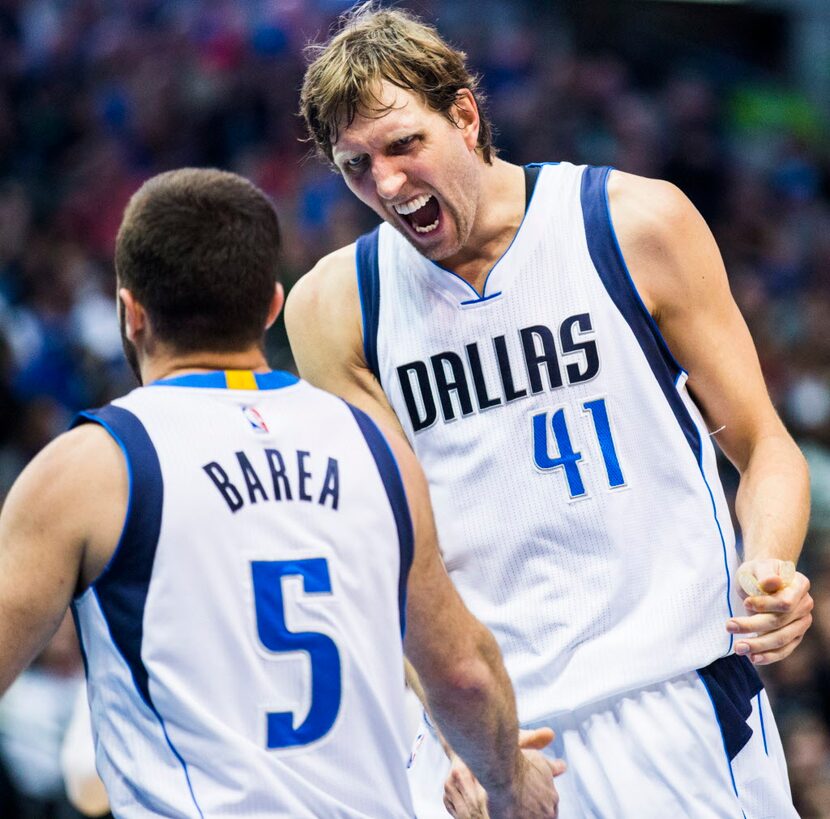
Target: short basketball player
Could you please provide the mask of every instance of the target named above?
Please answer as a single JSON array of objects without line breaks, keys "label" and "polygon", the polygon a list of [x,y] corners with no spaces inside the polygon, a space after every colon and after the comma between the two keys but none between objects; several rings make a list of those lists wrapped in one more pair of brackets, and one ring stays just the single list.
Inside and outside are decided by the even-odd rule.
[{"label": "short basketball player", "polygon": [[[322,260],[292,291],[286,320],[302,376],[360,406],[379,421],[399,424],[427,474],[446,566],[467,605],[496,635],[517,693],[520,721],[526,726],[550,724],[559,735],[551,751],[567,760],[570,771],[558,782],[561,817],[794,817],[780,743],[755,665],[778,661],[794,650],[811,621],[808,578],[789,571],[801,548],[809,512],[806,463],[770,404],[751,338],[731,295],[717,247],[706,225],[684,195],[671,185],[603,168],[547,163],[519,167],[497,159],[476,80],[465,67],[465,55],[447,45],[433,29],[402,12],[360,8],[316,54],[305,75],[301,104],[310,135],[356,196],[384,219],[376,230]],[[418,817],[444,816],[443,779],[450,764],[428,724],[411,769]],[[714,439],[741,472],[737,511],[744,535],[740,558],[716,467]],[[463,787],[449,783],[446,806],[462,816]],[[753,594],[742,600],[736,578],[740,573]]]},{"label": "short basketball player", "polygon": [[263,193],[238,176],[217,171],[185,170],[155,176],[132,197],[119,232],[116,253],[120,318],[126,349],[143,386],[102,409],[81,414],[76,426],[37,456],[14,485],[0,519],[0,693],[50,636],[71,601],[84,651],[99,770],[117,817],[413,817],[405,769],[409,749],[404,730],[402,634],[443,730],[476,773],[495,788],[498,816],[556,816],[553,775],[562,769],[537,753],[518,753],[515,702],[496,644],[460,601],[439,560],[424,481],[410,451],[386,440],[364,413],[284,372],[268,370],[263,352],[263,332],[275,319],[284,299],[276,277],[280,242],[276,214]]}]

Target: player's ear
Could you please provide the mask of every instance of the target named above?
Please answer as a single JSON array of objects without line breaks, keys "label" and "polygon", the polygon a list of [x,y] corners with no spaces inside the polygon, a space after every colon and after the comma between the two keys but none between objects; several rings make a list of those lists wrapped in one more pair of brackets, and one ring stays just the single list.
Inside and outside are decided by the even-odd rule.
[{"label": "player's ear", "polygon": [[454,105],[453,116],[456,125],[461,131],[468,149],[472,151],[476,149],[480,125],[479,109],[471,89],[463,88],[457,92]]},{"label": "player's ear", "polygon": [[119,318],[125,334],[130,341],[134,342],[137,334],[143,331],[147,325],[147,316],[146,312],[142,306],[128,289],[123,287],[118,290]]},{"label": "player's ear", "polygon": [[275,286],[275,290],[270,303],[265,328],[267,330],[272,326],[282,309],[285,300],[283,284],[278,281]]}]

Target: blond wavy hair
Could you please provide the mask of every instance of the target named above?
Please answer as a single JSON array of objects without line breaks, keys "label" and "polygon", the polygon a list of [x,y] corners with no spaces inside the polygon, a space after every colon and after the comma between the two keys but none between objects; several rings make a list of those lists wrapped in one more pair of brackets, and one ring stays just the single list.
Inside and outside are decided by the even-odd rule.
[{"label": "blond wavy hair", "polygon": [[379,8],[373,0],[341,16],[338,30],[326,44],[308,46],[307,55],[310,61],[304,77],[300,100],[300,111],[306,123],[309,139],[329,162],[333,160],[332,147],[339,137],[339,129],[349,127],[357,114],[381,117],[391,109],[381,103],[377,96],[382,80],[418,95],[427,107],[456,123],[453,110],[459,91],[469,88],[479,109],[480,123],[477,147],[486,163],[490,164],[496,152],[493,142],[493,129],[484,109],[485,98],[479,87],[479,77],[467,70],[465,53],[448,45],[432,27],[405,11]]}]

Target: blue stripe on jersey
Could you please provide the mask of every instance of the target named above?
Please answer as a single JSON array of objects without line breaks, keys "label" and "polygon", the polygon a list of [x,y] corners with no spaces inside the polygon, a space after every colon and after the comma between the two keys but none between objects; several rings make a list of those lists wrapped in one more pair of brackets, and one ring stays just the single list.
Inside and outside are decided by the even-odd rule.
[{"label": "blue stripe on jersey", "polygon": [[721,729],[725,748],[729,761],[733,760],[754,734],[747,721],[752,711],[752,700],[763,688],[762,682],[751,662],[747,657],[733,654],[719,659],[697,672],[709,694]]},{"label": "blue stripe on jersey", "polygon": [[414,545],[413,528],[406,495],[398,466],[393,454],[386,440],[372,420],[362,411],[347,403],[365,439],[375,461],[392,509],[398,534],[400,553],[400,565],[398,595],[401,636],[405,633],[406,595],[408,576],[414,555]]},{"label": "blue stripe on jersey", "polygon": [[[228,386],[225,371],[219,370],[202,373],[192,373],[159,380],[147,386],[174,386],[198,388],[226,389]],[[276,370],[263,373],[251,373],[256,383],[255,389],[264,390],[274,390],[293,385],[299,381],[298,377],[288,372]]]},{"label": "blue stripe on jersey", "polygon": [[87,656],[83,640],[83,634],[78,613],[74,599],[70,607],[75,627],[77,637],[82,658],[85,676],[88,680],[89,674],[89,670]]},{"label": "blue stripe on jersey", "polygon": [[129,480],[129,495],[125,521],[119,541],[109,562],[92,586],[113,641],[128,666],[140,696],[159,721],[168,745],[182,766],[190,793],[197,811],[202,814],[194,795],[186,763],[168,736],[164,721],[151,699],[148,673],[141,657],[144,612],[160,530],[164,489],[158,456],[146,429],[137,417],[124,408],[108,405],[103,408],[80,413],[73,422],[72,427],[91,422],[97,423],[104,427],[119,445],[125,457]]},{"label": "blue stripe on jersey", "polygon": [[356,245],[356,265],[358,286],[362,316],[364,354],[367,365],[380,384],[380,375],[377,352],[377,340],[379,321],[380,289],[378,250],[379,226],[372,231],[358,238]]},{"label": "blue stripe on jersey", "polygon": [[631,328],[678,422],[697,461],[701,463],[701,449],[697,428],[675,386],[676,380],[684,370],[673,356],[648,310],[642,301],[632,280],[621,251],[611,219],[607,191],[607,181],[611,167],[586,167],[581,184],[581,202],[589,253],[596,269],[609,295]]}]

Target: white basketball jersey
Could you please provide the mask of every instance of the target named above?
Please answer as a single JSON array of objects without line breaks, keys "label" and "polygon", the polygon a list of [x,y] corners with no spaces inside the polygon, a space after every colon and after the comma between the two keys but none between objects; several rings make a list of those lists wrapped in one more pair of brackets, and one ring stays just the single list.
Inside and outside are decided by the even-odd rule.
[{"label": "white basketball jersey", "polygon": [[367,362],[376,373],[427,474],[447,569],[468,606],[495,633],[516,689],[521,721],[531,722],[706,665],[732,649],[724,624],[732,609],[730,576],[738,562],[729,514],[717,474],[714,450],[701,415],[686,389],[686,373],[672,356],[630,279],[610,221],[606,189],[608,168],[585,168],[563,163],[529,167],[539,177],[515,240],[488,274],[481,296],[457,275],[422,257],[397,231],[385,224],[358,241],[356,252]]},{"label": "white basketball jersey", "polygon": [[401,636],[407,575],[412,555],[412,529],[401,479],[393,456],[375,426],[360,411],[288,374],[228,371],[181,376],[144,387],[79,420],[103,424],[123,449],[130,474],[130,500],[121,540],[107,569],[73,604],[86,663],[99,770],[117,817],[413,817],[405,770],[409,738],[403,728],[404,692]]}]

